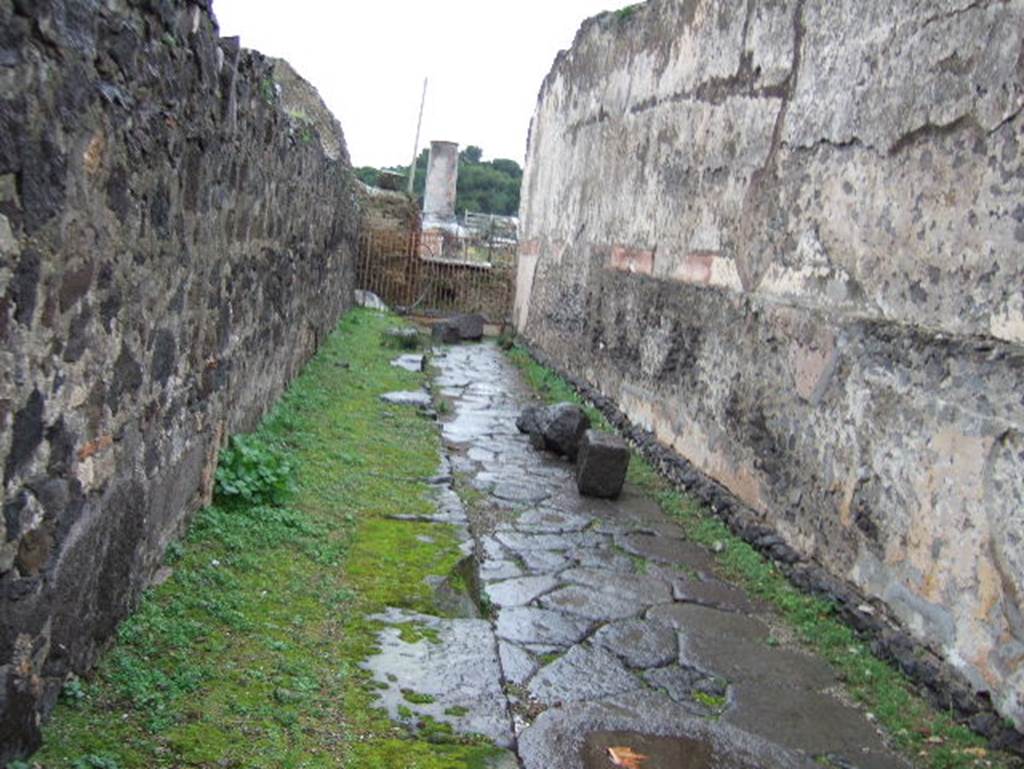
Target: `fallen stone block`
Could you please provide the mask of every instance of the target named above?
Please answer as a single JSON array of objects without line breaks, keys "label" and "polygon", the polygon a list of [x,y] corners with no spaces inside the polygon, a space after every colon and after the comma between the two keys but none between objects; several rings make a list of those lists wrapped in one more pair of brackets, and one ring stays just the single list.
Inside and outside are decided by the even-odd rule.
[{"label": "fallen stone block", "polygon": [[538,449],[544,449],[564,455],[572,460],[576,459],[580,442],[585,432],[590,426],[589,416],[578,406],[571,403],[560,403],[545,407],[531,406],[524,410],[517,419],[516,424],[518,429],[530,436],[531,444]]},{"label": "fallen stone block", "polygon": [[524,409],[516,420],[516,426],[519,431],[526,434],[541,433],[541,420],[546,408],[545,406],[531,406]]},{"label": "fallen stone block", "polygon": [[584,434],[579,447],[579,459],[577,469],[577,486],[580,493],[586,496],[609,498],[617,497],[621,493],[629,463],[629,449],[624,440],[616,435],[595,430],[587,429]]},{"label": "fallen stone block", "polygon": [[458,330],[461,339],[474,341],[482,339],[484,331],[485,318],[479,314],[460,314],[451,319]]},{"label": "fallen stone block", "polygon": [[435,340],[445,344],[453,344],[463,341],[476,341],[482,339],[484,332],[484,326],[485,320],[483,316],[478,314],[461,314],[438,321],[432,328],[432,334]]},{"label": "fallen stone block", "polygon": [[461,341],[462,338],[458,327],[453,323],[451,319],[446,319],[437,322],[432,326],[431,333],[434,340],[442,344],[455,344]]}]

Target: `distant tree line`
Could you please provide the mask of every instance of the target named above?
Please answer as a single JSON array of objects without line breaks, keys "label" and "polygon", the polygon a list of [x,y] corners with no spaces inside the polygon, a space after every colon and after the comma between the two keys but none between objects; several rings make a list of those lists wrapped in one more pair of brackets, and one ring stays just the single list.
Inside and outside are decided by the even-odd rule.
[{"label": "distant tree line", "polygon": [[[461,216],[467,211],[503,215],[518,215],[522,169],[515,161],[507,159],[496,159],[482,162],[483,150],[479,147],[470,145],[459,153],[459,170],[457,186],[456,211]],[[383,169],[364,167],[355,169],[356,176],[367,185],[377,186],[381,170],[399,174],[407,178],[409,166],[391,166]],[[422,202],[429,154],[429,149],[424,149],[417,158],[414,195]]]}]

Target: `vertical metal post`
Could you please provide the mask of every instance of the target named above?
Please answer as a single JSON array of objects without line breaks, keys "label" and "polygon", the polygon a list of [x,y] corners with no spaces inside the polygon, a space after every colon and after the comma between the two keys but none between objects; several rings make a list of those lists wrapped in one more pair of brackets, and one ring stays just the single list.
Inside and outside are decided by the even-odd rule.
[{"label": "vertical metal post", "polygon": [[414,183],[419,139],[425,102],[425,98],[427,87],[427,77],[424,78],[423,88],[415,138],[412,158],[408,180],[407,193],[412,197],[414,190]]}]

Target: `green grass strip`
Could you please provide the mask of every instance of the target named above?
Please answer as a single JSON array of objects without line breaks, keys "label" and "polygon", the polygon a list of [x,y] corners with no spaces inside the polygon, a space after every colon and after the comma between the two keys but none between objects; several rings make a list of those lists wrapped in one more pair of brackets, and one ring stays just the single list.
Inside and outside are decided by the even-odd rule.
[{"label": "green grass strip", "polygon": [[397,352],[381,345],[381,332],[399,320],[358,309],[348,315],[260,425],[259,442],[283,453],[296,471],[295,491],[278,506],[219,504],[200,511],[183,542],[171,546],[167,557],[174,574],[163,584],[147,592],[137,612],[121,625],[115,645],[103,658],[89,681],[71,682],[45,731],[45,747],[26,766],[116,769],[191,767],[414,769],[470,769],[483,767],[496,750],[480,741],[459,739],[441,725],[425,724],[428,738],[415,738],[373,707],[373,683],[358,663],[374,651],[378,626],[367,617],[389,605],[435,614],[424,576],[447,574],[459,557],[455,533],[435,525],[389,520],[386,515],[433,512],[424,479],[437,472],[439,444],[438,426],[410,409],[381,403],[379,393],[419,387],[424,377],[388,365]]}]

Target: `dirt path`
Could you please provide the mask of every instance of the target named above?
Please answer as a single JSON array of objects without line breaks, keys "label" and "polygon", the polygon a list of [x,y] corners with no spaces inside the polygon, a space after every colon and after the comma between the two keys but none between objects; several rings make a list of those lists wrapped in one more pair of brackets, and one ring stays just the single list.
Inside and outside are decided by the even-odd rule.
[{"label": "dirt path", "polygon": [[[612,767],[606,748],[621,744],[649,757],[642,767],[767,766],[907,767],[906,761],[889,751],[865,713],[845,703],[839,682],[825,662],[795,647],[770,608],[716,577],[714,555],[692,541],[649,499],[629,487],[615,502],[582,498],[576,491],[572,465],[535,449],[515,428],[514,419],[533,394],[495,346],[483,344],[452,348],[434,358],[437,392],[453,406],[442,423],[448,466],[465,504],[442,482],[439,522],[458,524],[466,551],[477,555],[484,617],[445,619],[391,610],[378,618],[389,624],[380,637],[381,651],[366,663],[380,686],[380,700],[394,719],[408,723],[449,724],[458,733],[479,733],[514,751],[525,769]],[[471,589],[478,576],[466,574]]]}]

